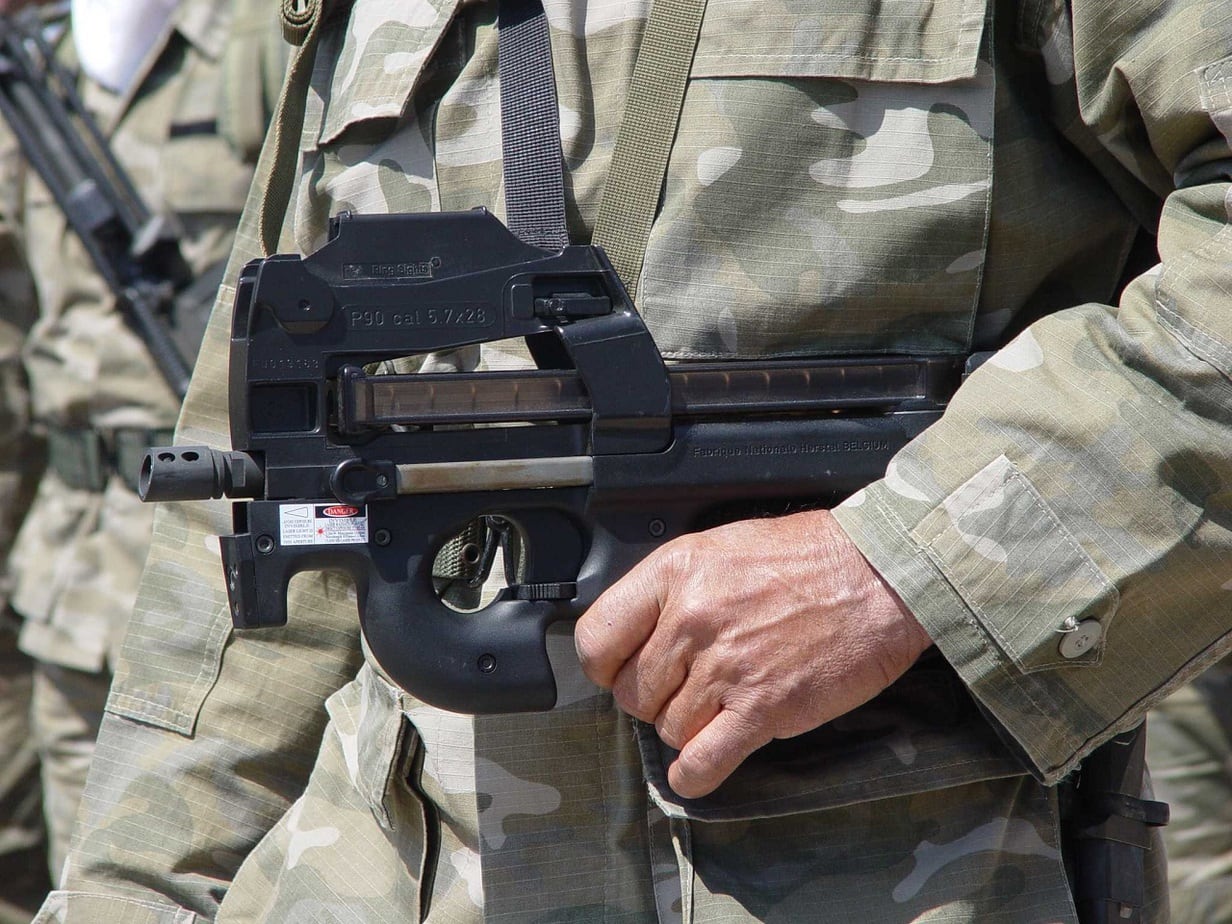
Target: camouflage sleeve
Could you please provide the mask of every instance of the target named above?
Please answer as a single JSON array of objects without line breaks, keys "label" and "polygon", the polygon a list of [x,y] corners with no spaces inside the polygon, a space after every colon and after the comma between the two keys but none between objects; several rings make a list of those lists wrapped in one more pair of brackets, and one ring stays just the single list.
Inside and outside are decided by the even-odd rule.
[{"label": "camouflage sleeve", "polygon": [[1086,304],[1055,314],[1027,329],[966,382],[943,420],[895,459],[886,476],[838,510],[839,521],[907,602],[996,724],[1041,780],[1056,781],[1108,735],[1138,722],[1147,707],[1227,651],[1232,595],[1232,272],[1229,209],[1232,204],[1232,8],[1220,0],[1125,1],[1045,0],[1022,14],[1037,14],[1044,104],[1054,108],[1059,131],[1090,140],[1084,150],[1115,185],[1117,172],[1164,202],[1158,224],[1159,266],[1129,284],[1117,305]]}]

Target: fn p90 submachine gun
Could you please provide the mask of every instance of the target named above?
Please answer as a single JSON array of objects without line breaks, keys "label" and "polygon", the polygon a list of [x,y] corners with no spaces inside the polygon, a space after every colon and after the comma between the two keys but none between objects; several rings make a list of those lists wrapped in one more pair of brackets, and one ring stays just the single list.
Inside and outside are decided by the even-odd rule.
[{"label": "fn p90 submachine gun", "polygon": [[[938,417],[964,371],[960,357],[666,364],[601,248],[581,245],[550,253],[520,242],[489,212],[337,217],[327,244],[308,258],[282,254],[251,262],[242,272],[235,303],[230,354],[231,452],[201,446],[152,448],[140,474],[146,501],[233,497],[234,533],[220,537],[232,619],[241,629],[285,624],[286,594],[291,575],[304,570],[346,570],[357,585],[361,625],[372,653],[394,681],[426,702],[458,712],[493,713],[549,709],[557,696],[544,638],[551,622],[578,617],[599,593],[660,543],[750,509],[786,503],[833,504],[881,475],[893,454]],[[438,552],[474,522],[487,523],[487,538],[516,531],[520,553],[507,570],[510,583],[485,608],[468,612],[443,599],[433,575]],[[380,361],[525,337],[539,368],[517,372],[373,374]],[[461,551],[473,561],[491,560],[491,542],[477,541]]]}]

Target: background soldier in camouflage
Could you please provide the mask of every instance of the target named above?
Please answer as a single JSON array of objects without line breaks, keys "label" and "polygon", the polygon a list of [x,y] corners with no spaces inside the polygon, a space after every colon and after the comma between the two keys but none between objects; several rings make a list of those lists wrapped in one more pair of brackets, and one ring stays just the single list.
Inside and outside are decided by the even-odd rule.
[{"label": "background soldier in camouflage", "polygon": [[[672,546],[641,573],[668,604],[662,613],[626,582],[577,638],[592,672],[687,756],[631,720],[583,676],[567,631],[550,638],[562,692],[551,714],[470,718],[432,709],[391,685],[361,652],[351,590],[334,576],[307,575],[294,584],[286,629],[232,633],[212,534],[230,530],[226,503],[168,505],[157,513],[155,544],[111,697],[66,887],[49,898],[40,920],[427,922],[1074,921],[1055,788],[1097,744],[1228,650],[1232,479],[1232,281],[1227,260],[1232,121],[1232,9],[1222,0],[937,0],[931,3],[710,0],[637,299],[663,353],[671,360],[893,352],[956,353],[1002,347],[963,387],[943,420],[898,456],[884,477],[834,512],[730,527]],[[296,163],[263,163],[264,177],[296,171],[279,249],[308,253],[323,244],[332,213],[502,207],[494,3],[423,0],[328,2],[315,54]],[[589,241],[649,4],[548,1],[574,241]],[[229,285],[221,294],[181,423],[179,440],[225,446]],[[721,690],[677,713],[657,708],[688,696],[653,684],[686,672],[670,657],[616,668],[646,634],[675,626],[694,667]],[[227,278],[256,254],[260,184],[243,222]],[[1128,255],[1141,228],[1158,231],[1160,264],[1134,277]],[[1151,852],[1148,920],[1166,919],[1159,851]],[[700,752],[688,744],[718,707],[728,727]],[[853,709],[915,659],[924,628],[935,644],[884,693]],[[744,750],[821,725],[756,753],[723,779]],[[607,625],[637,631],[613,647]]]},{"label": "background soldier in camouflage", "polygon": [[21,363],[21,346],[37,311],[32,285],[21,251],[16,217],[20,210],[17,145],[0,122],[0,924],[24,924],[33,916],[49,887],[37,755],[30,729],[30,717],[34,662],[16,647],[20,621],[7,604],[13,576],[7,571],[7,556],[16,530],[32,498],[41,466],[39,441],[30,438],[27,426],[28,395]]},{"label": "background soldier in camouflage", "polygon": [[[22,349],[34,425],[49,443],[48,469],[7,564],[15,582],[11,603],[22,619],[20,649],[36,660],[32,729],[42,762],[43,795],[50,834],[51,870],[62,868],[121,638],[132,607],[150,536],[152,511],[140,503],[134,490],[142,451],[166,438],[178,417],[179,401],[159,375],[140,337],[127,325],[58,207],[29,169],[23,219],[28,257],[38,288],[39,316]],[[210,0],[170,0],[164,22],[148,4],[145,26],[158,28],[122,84],[84,76],[80,90],[151,209],[176,216],[186,260],[198,275],[226,259],[271,107],[262,104],[258,49],[277,31],[276,15],[266,4],[258,36],[250,13],[233,27],[233,3]],[[73,41],[67,36],[60,46],[70,67],[78,63]],[[239,112],[234,100],[252,97]]]}]

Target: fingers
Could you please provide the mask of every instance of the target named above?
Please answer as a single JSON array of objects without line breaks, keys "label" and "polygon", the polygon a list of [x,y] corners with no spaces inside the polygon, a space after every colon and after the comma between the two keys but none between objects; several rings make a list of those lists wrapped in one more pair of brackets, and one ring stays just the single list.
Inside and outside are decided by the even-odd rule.
[{"label": "fingers", "polygon": [[659,640],[654,636],[626,662],[617,674],[611,688],[616,701],[625,713],[648,723],[655,723],[666,703],[684,685],[688,675],[688,662],[674,655],[673,651],[655,643]]},{"label": "fingers", "polygon": [[672,790],[684,798],[699,798],[712,792],[752,753],[772,740],[773,736],[765,727],[730,709],[725,709],[718,712],[712,720],[686,743],[668,770],[668,781]]},{"label": "fingers", "polygon": [[622,579],[602,594],[579,619],[575,628],[575,643],[582,668],[588,677],[599,686],[612,688],[621,669],[639,651],[655,630],[669,585],[664,569],[657,564],[658,559],[652,557],[639,564]]},{"label": "fingers", "polygon": [[721,707],[717,698],[698,694],[698,684],[689,677],[689,683],[680,687],[667,701],[653,720],[658,736],[668,745],[680,750],[718,715]]}]

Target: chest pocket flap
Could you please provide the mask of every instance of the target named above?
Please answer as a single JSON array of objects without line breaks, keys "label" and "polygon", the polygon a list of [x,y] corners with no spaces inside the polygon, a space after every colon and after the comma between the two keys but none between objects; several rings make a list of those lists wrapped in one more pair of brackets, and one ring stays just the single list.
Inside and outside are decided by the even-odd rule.
[{"label": "chest pocket flap", "polygon": [[958,80],[974,76],[985,16],[984,0],[810,0],[803,2],[750,3],[746,0],[709,0],[693,68],[694,77],[717,77],[750,74],[784,77],[834,77],[860,80],[932,83]]},{"label": "chest pocket flap", "polygon": [[314,85],[329,87],[317,140],[319,147],[338,141],[348,127],[370,119],[395,119],[400,117],[425,69],[425,65],[441,40],[458,4],[457,0],[356,0],[344,29],[332,30],[323,35],[318,61],[324,63],[330,73],[314,75]]}]

